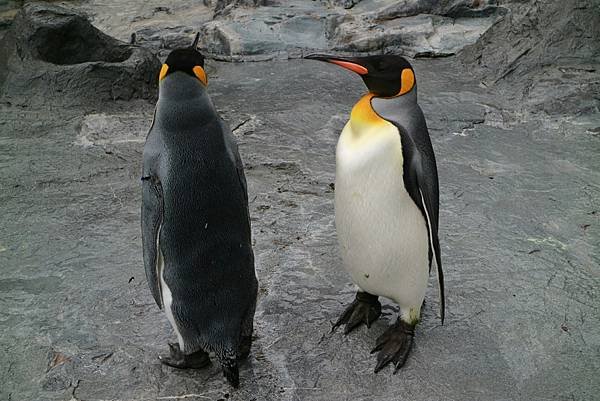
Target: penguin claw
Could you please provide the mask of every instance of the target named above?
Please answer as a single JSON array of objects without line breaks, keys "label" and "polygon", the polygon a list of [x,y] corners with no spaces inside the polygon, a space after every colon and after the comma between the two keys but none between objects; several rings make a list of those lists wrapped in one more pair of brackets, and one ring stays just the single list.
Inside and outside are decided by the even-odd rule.
[{"label": "penguin claw", "polygon": [[386,343],[389,337],[388,331],[387,331],[377,338],[375,347],[370,351],[370,354],[373,354],[381,350]]},{"label": "penguin claw", "polygon": [[333,332],[341,325],[345,324],[344,333],[346,335],[350,333],[354,329],[364,322],[368,329],[374,321],[381,315],[381,305],[376,296],[366,293],[358,292],[355,299],[346,309],[338,320],[333,326],[331,332]]},{"label": "penguin claw", "polygon": [[332,333],[340,326],[345,323],[347,323],[351,316],[354,309],[354,305],[356,301],[352,301],[354,302],[348,306],[337,321],[334,323],[331,329],[331,333]]},{"label": "penguin claw", "polygon": [[389,327],[376,341],[376,347],[370,352],[373,353],[379,351],[377,358],[377,364],[374,371],[376,374],[391,362],[394,364],[394,375],[404,365],[412,348],[414,336],[414,327],[400,320],[398,320],[395,324]]},{"label": "penguin claw", "polygon": [[200,369],[210,365],[210,359],[208,354],[202,350],[196,352],[188,355],[184,354],[181,350],[178,343],[168,343],[170,354],[167,356],[159,356],[159,359],[162,364],[179,369]]}]

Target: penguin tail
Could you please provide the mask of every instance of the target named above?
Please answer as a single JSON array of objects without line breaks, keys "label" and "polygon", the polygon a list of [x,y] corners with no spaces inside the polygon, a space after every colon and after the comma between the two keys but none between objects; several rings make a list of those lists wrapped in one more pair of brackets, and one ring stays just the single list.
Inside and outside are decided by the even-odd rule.
[{"label": "penguin tail", "polygon": [[237,359],[235,358],[222,357],[224,358],[218,358],[223,371],[223,373],[228,382],[235,388],[239,388],[239,372]]}]

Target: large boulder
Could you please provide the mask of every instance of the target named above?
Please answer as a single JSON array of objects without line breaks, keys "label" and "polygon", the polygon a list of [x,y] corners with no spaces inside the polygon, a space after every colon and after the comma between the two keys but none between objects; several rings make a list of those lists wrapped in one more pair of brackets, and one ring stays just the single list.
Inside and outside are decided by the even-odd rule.
[{"label": "large boulder", "polygon": [[279,57],[295,58],[311,51],[328,51],[360,53],[396,53],[411,56],[448,56],[475,42],[495,21],[502,11],[493,0],[447,0],[443,1],[423,0],[412,0],[398,1],[384,0],[373,2],[330,0],[328,8],[319,2],[307,2],[290,0],[285,2],[251,2],[258,8],[240,7],[235,1],[230,4],[227,13],[219,15],[213,20],[202,25],[200,45],[211,57],[222,59],[245,60]]},{"label": "large boulder", "polygon": [[509,11],[505,17],[491,28],[473,45],[465,48],[459,56],[468,69],[476,74],[486,86],[505,91],[520,104],[533,110],[543,111],[549,114],[577,114],[600,111],[600,67],[600,3],[596,0],[555,0],[546,2],[512,2],[507,4]]},{"label": "large boulder", "polygon": [[368,53],[379,52],[400,54],[415,57],[443,57],[453,55],[469,44],[473,44],[493,24],[495,17],[471,18],[454,18],[437,15],[416,13],[418,14],[390,19],[373,19],[372,17],[352,18],[341,23],[332,31],[331,40],[333,49],[341,51]]},{"label": "large boulder", "polygon": [[398,53],[410,56],[448,56],[473,43],[502,15],[503,7],[498,5],[499,0],[322,0],[318,1],[300,0],[164,0],[158,8],[153,2],[137,2],[133,4],[116,0],[105,0],[101,2],[78,2],[76,6],[92,15],[95,25],[119,39],[126,40],[134,31],[140,43],[164,56],[172,49],[189,43],[195,32],[201,32],[200,47],[209,57],[222,60],[240,60],[247,61],[277,58],[298,58],[309,52]]},{"label": "large boulder", "polygon": [[149,50],[119,41],[103,33],[94,27],[84,15],[59,6],[41,3],[32,3],[24,6],[15,18],[10,29],[0,42],[0,95],[7,99],[18,97],[32,104],[50,101],[55,104],[86,104],[118,99],[151,98],[155,96],[157,88],[157,73],[161,63]]}]

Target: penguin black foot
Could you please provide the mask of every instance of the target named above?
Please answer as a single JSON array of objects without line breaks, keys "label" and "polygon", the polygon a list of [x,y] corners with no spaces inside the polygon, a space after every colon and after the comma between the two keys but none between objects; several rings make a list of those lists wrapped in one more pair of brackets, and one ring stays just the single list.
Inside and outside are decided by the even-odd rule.
[{"label": "penguin black foot", "polygon": [[381,306],[377,296],[369,294],[365,292],[357,292],[355,300],[348,306],[342,315],[332,327],[332,332],[336,330],[340,325],[345,324],[344,334],[347,334],[362,323],[365,323],[368,328],[370,328],[371,323],[377,319],[381,314]]},{"label": "penguin black foot", "polygon": [[228,382],[235,388],[239,388],[239,371],[236,359],[221,359],[220,361],[223,373]]},{"label": "penguin black foot", "polygon": [[159,356],[161,363],[175,368],[184,369],[200,369],[210,365],[210,359],[208,354],[202,350],[196,352],[188,355],[184,354],[181,350],[178,343],[169,343],[170,352],[170,356]]},{"label": "penguin black foot", "polygon": [[376,341],[376,346],[371,352],[372,354],[379,351],[377,358],[377,364],[375,368],[375,374],[391,362],[394,364],[394,375],[404,365],[412,348],[414,336],[414,325],[411,325],[398,319],[398,321],[387,329]]},{"label": "penguin black foot", "polygon": [[238,360],[242,360],[247,359],[250,353],[252,344],[252,337],[251,335],[249,336],[242,336],[238,353]]}]

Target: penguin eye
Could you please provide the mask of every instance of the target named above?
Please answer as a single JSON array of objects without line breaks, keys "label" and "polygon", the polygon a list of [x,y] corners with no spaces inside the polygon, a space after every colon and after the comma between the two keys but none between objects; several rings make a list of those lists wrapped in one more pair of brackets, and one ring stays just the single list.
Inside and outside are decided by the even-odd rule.
[{"label": "penguin eye", "polygon": [[192,69],[195,75],[204,85],[205,86],[207,86],[207,77],[205,72],[203,68],[202,67],[197,65]]}]

